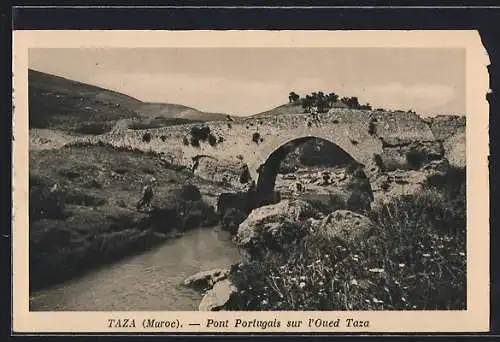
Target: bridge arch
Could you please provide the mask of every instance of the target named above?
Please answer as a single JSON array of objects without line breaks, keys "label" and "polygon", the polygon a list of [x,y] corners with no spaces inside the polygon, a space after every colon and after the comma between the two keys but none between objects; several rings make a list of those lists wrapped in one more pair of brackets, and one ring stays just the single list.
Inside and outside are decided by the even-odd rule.
[{"label": "bridge arch", "polygon": [[289,153],[299,146],[307,142],[314,141],[319,141],[329,145],[332,150],[332,161],[336,160],[339,165],[344,164],[355,163],[359,165],[368,180],[377,171],[373,164],[373,156],[369,153],[365,155],[348,151],[332,140],[321,136],[307,135],[288,139],[284,142],[279,143],[275,148],[261,156],[259,165],[255,167],[257,184],[257,191],[264,196],[271,194],[274,189],[276,179],[279,172],[280,164]]}]

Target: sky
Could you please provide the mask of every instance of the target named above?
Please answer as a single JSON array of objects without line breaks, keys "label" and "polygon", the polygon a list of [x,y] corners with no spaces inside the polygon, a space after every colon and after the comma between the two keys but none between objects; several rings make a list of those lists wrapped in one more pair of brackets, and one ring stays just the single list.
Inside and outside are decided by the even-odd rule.
[{"label": "sky", "polygon": [[180,48],[104,48],[100,49],[50,48],[38,48],[29,50],[29,68],[120,92],[146,102],[163,102],[181,104],[209,112],[219,112],[242,116],[251,115],[265,111],[288,102],[288,95],[291,90],[303,96],[314,91],[334,92],[341,96],[357,96],[361,104],[369,103],[375,108],[413,110],[424,116],[443,114],[465,115],[465,49],[411,48]]}]

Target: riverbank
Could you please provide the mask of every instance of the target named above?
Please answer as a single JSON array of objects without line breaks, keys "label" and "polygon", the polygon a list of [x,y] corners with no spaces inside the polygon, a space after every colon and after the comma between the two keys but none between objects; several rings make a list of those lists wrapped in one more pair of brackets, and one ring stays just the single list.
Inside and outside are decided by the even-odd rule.
[{"label": "riverbank", "polygon": [[206,268],[224,268],[240,260],[239,250],[233,245],[230,235],[216,228],[195,228],[186,232],[176,239],[169,239],[141,253],[125,257],[112,263],[100,266],[80,276],[35,292],[30,295],[30,311],[196,311],[203,295],[193,289],[185,288],[182,284],[185,278]]},{"label": "riverbank", "polygon": [[[109,146],[73,146],[49,150],[30,151],[30,292],[70,279],[94,268],[149,249],[169,239],[181,236],[183,232],[198,227],[212,227],[219,222],[213,206],[206,203],[203,192],[213,193],[214,186],[200,180],[180,167],[166,163],[159,156],[136,151],[119,150]],[[140,197],[143,184],[150,177],[156,177],[157,183],[151,212],[137,212],[136,204]]]},{"label": "riverbank", "polygon": [[[247,250],[250,259],[223,272],[217,271],[204,289],[204,296],[199,306],[199,310],[299,310],[307,311],[328,310],[466,310],[467,279],[466,266],[466,184],[465,169],[451,168],[445,173],[429,177],[421,191],[393,199],[361,214],[345,209],[336,210],[328,214],[320,213],[309,202],[298,200],[286,200],[254,210],[239,226],[235,238],[238,245]],[[203,276],[212,272],[205,272],[197,276]]]}]

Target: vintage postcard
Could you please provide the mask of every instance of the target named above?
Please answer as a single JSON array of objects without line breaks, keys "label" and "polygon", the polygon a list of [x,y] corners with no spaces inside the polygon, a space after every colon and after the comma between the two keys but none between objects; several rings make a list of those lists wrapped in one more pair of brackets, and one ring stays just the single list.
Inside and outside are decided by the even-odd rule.
[{"label": "vintage postcard", "polygon": [[14,31],[13,36],[13,331],[20,332],[186,333],[250,333],[483,332],[489,330],[489,290],[488,77],[489,58],[476,31]]}]

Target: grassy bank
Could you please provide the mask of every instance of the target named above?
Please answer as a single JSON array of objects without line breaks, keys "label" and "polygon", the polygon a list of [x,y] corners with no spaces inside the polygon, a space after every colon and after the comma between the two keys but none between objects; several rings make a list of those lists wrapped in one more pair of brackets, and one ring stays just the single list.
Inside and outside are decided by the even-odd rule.
[{"label": "grassy bank", "polygon": [[[106,145],[88,146],[65,147],[51,150],[30,151],[30,227],[29,231],[30,245],[30,291],[74,277],[89,269],[147,249],[190,228],[215,225],[217,219],[212,208],[203,202],[196,178],[181,168],[166,163],[153,154],[117,149]],[[140,197],[144,180],[153,175],[158,181],[153,202],[154,211],[148,213],[136,211],[136,204]]]},{"label": "grassy bank", "polygon": [[249,261],[244,266],[234,270],[231,275],[232,280],[240,290],[240,300],[237,309],[250,310],[407,310],[466,309],[466,241],[465,170],[452,168],[447,174],[430,178],[420,193],[397,198],[379,207],[368,214],[378,227],[372,238],[353,245],[344,244],[320,234],[309,235],[296,245],[279,254],[269,252],[262,259]]}]

